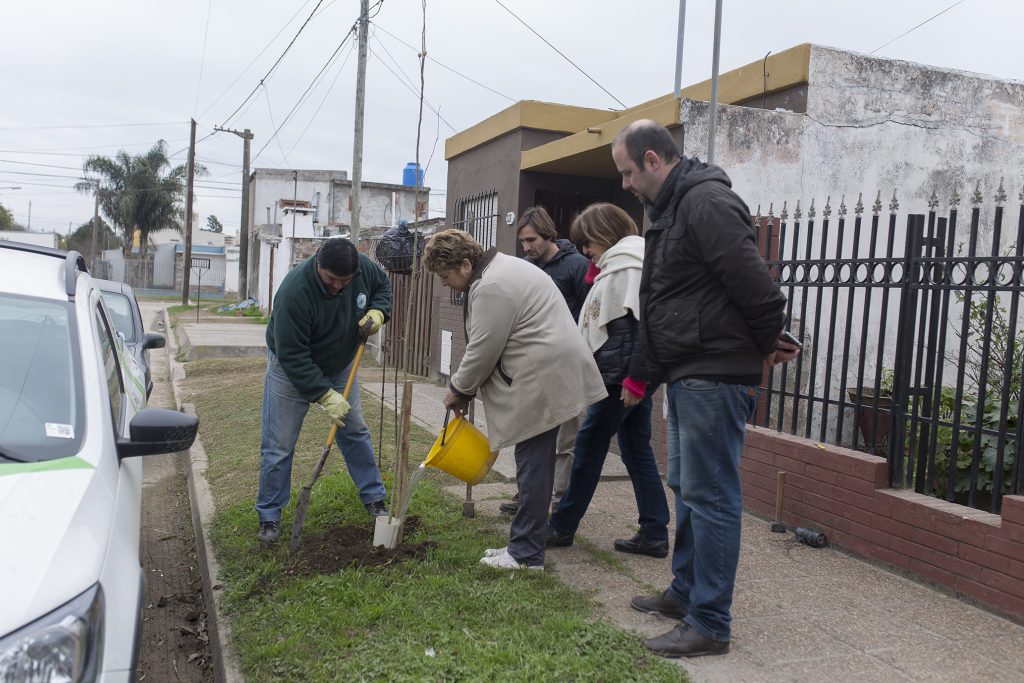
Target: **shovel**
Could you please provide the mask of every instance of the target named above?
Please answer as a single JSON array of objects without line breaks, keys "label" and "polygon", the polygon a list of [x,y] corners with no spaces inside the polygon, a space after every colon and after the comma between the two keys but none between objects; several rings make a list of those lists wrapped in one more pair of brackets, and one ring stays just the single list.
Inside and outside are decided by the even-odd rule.
[{"label": "shovel", "polygon": [[[291,535],[290,550],[294,554],[297,550],[309,503],[312,488],[320,476],[336,436],[337,425],[332,423],[323,451],[309,481],[301,490],[296,508],[296,514]],[[347,400],[357,374],[366,343],[365,338],[358,348],[352,364],[352,368],[343,391],[342,396]]]}]

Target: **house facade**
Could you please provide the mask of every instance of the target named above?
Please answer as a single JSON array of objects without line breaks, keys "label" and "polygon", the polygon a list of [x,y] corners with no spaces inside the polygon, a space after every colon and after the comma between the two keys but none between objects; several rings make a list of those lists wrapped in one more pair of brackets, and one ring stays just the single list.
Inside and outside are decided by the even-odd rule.
[{"label": "house facade", "polygon": [[[248,295],[256,298],[264,310],[270,310],[273,298],[285,274],[295,265],[315,253],[323,239],[350,234],[352,215],[352,183],[346,171],[266,169],[256,169],[250,176],[250,221],[248,259]],[[394,225],[401,219],[412,221],[426,214],[429,194],[428,187],[375,182],[361,182],[361,231]]]}]

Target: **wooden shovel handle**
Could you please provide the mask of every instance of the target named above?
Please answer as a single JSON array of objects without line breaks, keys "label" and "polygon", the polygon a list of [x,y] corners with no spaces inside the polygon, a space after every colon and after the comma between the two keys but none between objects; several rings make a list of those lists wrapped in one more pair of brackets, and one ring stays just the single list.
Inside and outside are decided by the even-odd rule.
[{"label": "wooden shovel handle", "polygon": [[[355,381],[357,374],[365,348],[365,342],[362,342],[358,348],[352,364],[350,373],[343,391],[342,395],[347,401],[352,387]],[[332,422],[326,442],[326,445],[329,446],[333,443],[336,435],[337,425]]]}]

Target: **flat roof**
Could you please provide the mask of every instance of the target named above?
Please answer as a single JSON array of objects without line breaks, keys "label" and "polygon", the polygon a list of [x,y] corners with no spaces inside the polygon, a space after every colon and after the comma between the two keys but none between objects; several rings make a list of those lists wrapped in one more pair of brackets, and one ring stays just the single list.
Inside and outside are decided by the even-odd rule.
[{"label": "flat roof", "polygon": [[[532,101],[522,101],[448,139],[445,150],[446,161],[519,128],[528,128],[567,133],[566,137],[523,151],[519,170],[603,177],[619,177],[607,149],[620,130],[635,120],[650,118],[670,128],[679,126],[680,99],[710,100],[711,79],[681,89],[680,97],[668,94],[624,110],[603,110]],[[718,99],[721,104],[734,104],[762,94],[777,92],[808,82],[811,44],[805,43],[719,75]]]}]

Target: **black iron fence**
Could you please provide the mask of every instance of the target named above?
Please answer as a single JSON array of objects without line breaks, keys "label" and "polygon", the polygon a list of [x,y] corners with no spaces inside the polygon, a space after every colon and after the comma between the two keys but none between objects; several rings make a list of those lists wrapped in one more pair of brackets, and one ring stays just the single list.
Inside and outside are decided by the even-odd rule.
[{"label": "black iron fence", "polygon": [[786,296],[791,331],[804,342],[803,352],[794,362],[769,370],[765,379],[766,392],[754,421],[781,431],[888,457],[891,484],[998,513],[1003,495],[1024,493],[1020,448],[1024,419],[1024,402],[1020,401],[1024,337],[1020,302],[1024,275],[1024,190],[1014,211],[1006,212],[1006,194],[1001,183],[992,202],[986,203],[978,186],[970,198],[971,209],[962,216],[959,196],[954,192],[943,215],[938,211],[939,200],[933,191],[926,214],[900,214],[895,191],[885,215],[880,194],[867,212],[859,198],[850,217],[844,202],[834,216],[828,200],[818,219],[813,200],[804,215],[798,202],[791,216],[784,203],[781,215],[756,216],[754,225],[760,247]]}]

